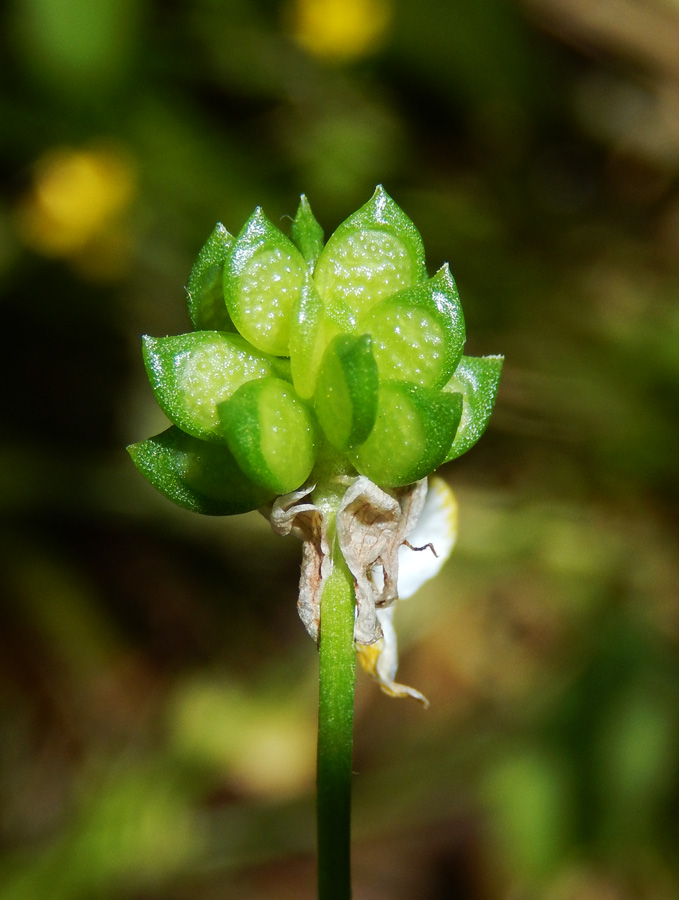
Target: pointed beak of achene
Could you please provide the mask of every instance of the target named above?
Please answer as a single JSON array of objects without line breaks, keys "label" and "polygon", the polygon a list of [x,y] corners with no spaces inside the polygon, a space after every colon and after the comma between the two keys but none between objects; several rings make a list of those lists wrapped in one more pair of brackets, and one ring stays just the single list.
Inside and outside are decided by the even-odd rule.
[{"label": "pointed beak of achene", "polygon": [[[436,575],[451,553],[457,537],[457,504],[454,494],[445,481],[435,476],[430,476],[427,495],[422,512],[416,524],[399,550],[398,596],[401,600],[410,597],[426,582]],[[395,682],[398,663],[398,650],[394,619],[395,606],[376,610],[383,635],[381,639],[371,644],[356,644],[359,661],[363,669],[375,679],[386,694],[393,697],[411,696],[428,706],[428,702],[422,694],[413,688]],[[374,579],[381,579],[381,572],[375,569]]]}]

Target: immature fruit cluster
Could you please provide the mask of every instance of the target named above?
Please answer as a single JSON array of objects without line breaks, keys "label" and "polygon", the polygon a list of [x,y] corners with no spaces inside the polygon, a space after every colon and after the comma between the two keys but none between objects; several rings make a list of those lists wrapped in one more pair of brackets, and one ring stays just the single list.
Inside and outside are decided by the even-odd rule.
[{"label": "immature fruit cluster", "polygon": [[134,462],[148,480],[178,505],[207,514],[228,515],[256,508],[305,484],[319,459],[343,456],[346,466],[386,489],[406,485],[425,477],[439,465],[464,453],[482,434],[493,407],[503,358],[463,356],[465,329],[458,293],[447,264],[431,278],[427,277],[422,240],[415,226],[380,186],[368,203],[342,223],[323,247],[323,232],[303,196],[288,238],[257,208],[236,239],[218,224],[193,266],[188,286],[188,307],[194,331],[176,336],[144,339],[144,355],[149,377],[158,402],[174,425],[162,434],[129,447]]}]

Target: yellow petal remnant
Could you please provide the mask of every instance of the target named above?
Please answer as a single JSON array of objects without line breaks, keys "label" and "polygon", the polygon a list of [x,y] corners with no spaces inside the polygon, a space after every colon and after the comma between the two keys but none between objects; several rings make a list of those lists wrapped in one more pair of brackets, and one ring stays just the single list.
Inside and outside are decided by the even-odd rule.
[{"label": "yellow petal remnant", "polygon": [[360,58],[376,50],[384,39],[391,17],[391,5],[389,0],[293,0],[291,12],[291,26],[293,38],[312,55],[332,61],[342,62]]},{"label": "yellow petal remnant", "polygon": [[393,623],[394,606],[378,612],[378,617],[383,633],[383,638],[371,645],[356,644],[357,658],[363,670],[373,678],[379,685],[384,694],[394,698],[412,697],[428,708],[429,702],[424,695],[412,687],[398,683],[394,680],[398,664],[398,656],[396,635]]}]

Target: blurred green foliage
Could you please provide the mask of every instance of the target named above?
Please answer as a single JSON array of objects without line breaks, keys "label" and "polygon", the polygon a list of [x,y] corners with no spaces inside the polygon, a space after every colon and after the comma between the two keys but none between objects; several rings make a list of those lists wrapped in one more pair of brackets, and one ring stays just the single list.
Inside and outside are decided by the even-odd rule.
[{"label": "blurred green foliage", "polygon": [[183,291],[193,258],[219,219],[232,230],[260,203],[274,222],[293,212],[303,191],[329,232],[382,182],[423,233],[430,273],[449,259],[465,305],[471,354],[504,352],[507,363],[493,424],[473,453],[443,469],[461,500],[460,547],[440,579],[399,609],[404,679],[425,691],[431,711],[387,700],[366,680],[358,682],[356,772],[356,897],[577,900],[668,900],[678,894],[679,726],[677,480],[679,353],[679,139],[677,135],[679,8],[663,0],[586,3],[524,0],[374,2],[313,0],[199,0],[184,2],[14,0],[2,10],[0,86],[0,287],[5,335],[0,493],[3,577],[0,640],[0,900],[208,900],[313,897],[313,757],[316,657],[294,614],[299,545],[276,540],[256,515],[213,522],[175,510],[138,477],[122,447],[166,426],[145,381],[138,335],[187,331]]}]

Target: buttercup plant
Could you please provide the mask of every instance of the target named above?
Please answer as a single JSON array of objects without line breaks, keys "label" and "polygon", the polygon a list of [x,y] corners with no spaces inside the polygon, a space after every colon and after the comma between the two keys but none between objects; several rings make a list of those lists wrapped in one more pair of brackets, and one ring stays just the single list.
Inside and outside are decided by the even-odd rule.
[{"label": "buttercup plant", "polygon": [[278,535],[292,534],[304,541],[298,607],[303,624],[320,648],[318,783],[319,892],[322,900],[349,897],[349,809],[355,657],[387,694],[426,700],[416,689],[395,682],[398,661],[393,613],[397,598],[409,596],[438,571],[454,544],[456,509],[451,489],[431,472],[467,451],[483,433],[494,405],[503,357],[464,357],[465,327],[458,291],[447,264],[429,278],[420,233],[380,185],[371,200],[339,226],[324,246],[323,232],[303,195],[288,237],[257,208],[236,238],[219,223],[200,253],[189,278],[187,293],[192,330],[183,335],[143,339],[146,368],[157,401],[173,424],[167,431],[127,448],[141,473],[173,502],[189,510],[212,515],[232,515],[259,508]]}]

